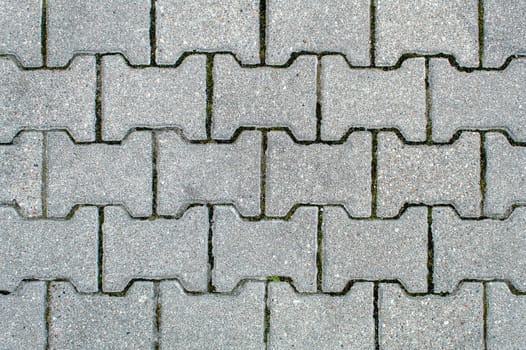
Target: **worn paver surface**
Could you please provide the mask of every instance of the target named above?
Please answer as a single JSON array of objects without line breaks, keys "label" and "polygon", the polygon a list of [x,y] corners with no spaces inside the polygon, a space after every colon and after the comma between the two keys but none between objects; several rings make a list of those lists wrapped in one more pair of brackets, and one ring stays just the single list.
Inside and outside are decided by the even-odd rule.
[{"label": "worn paver surface", "polygon": [[0,349],[211,349],[215,350],[286,349],[441,349],[526,350],[526,2],[522,0],[223,0],[0,0]]}]

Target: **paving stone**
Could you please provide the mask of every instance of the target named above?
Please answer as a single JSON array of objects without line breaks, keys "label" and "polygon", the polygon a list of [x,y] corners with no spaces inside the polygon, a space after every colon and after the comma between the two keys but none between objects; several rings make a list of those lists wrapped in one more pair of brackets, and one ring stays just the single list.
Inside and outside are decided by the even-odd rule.
[{"label": "paving stone", "polygon": [[105,56],[102,61],[102,76],[103,80],[102,97],[102,134],[104,140],[121,140],[129,130],[135,127],[177,127],[183,130],[184,135],[191,139],[206,139],[206,55],[193,55],[186,58],[181,65],[176,68],[168,67],[133,68],[127,65],[122,56]]},{"label": "paving stone", "polygon": [[377,213],[379,217],[391,217],[397,215],[405,203],[418,203],[431,205],[440,204],[452,204],[463,217],[475,217],[480,215],[481,194],[480,189],[480,137],[479,133],[465,132],[451,145],[405,145],[394,132],[383,132],[378,134],[378,151],[377,159],[378,175],[377,186],[378,190]]},{"label": "paving stone", "polygon": [[240,218],[235,210],[231,207],[218,206],[214,208],[213,241],[214,267],[212,274],[214,285],[218,291],[231,291],[240,280],[247,278],[256,278],[266,280],[267,276],[284,276],[292,278],[295,287],[302,292],[315,292],[317,271],[316,264],[317,240],[317,221],[318,209],[314,207],[299,207],[289,220],[271,220],[249,221]]},{"label": "paving stone", "polygon": [[41,52],[41,25],[42,9],[41,0],[0,0],[0,12],[2,15],[0,22],[0,54],[13,54],[22,65],[26,67],[32,67],[41,66],[43,62]]},{"label": "paving stone", "polygon": [[486,219],[482,220],[463,220],[450,208],[434,208],[432,228],[434,243],[434,282],[436,291],[452,291],[462,279],[473,279],[482,280],[505,279],[509,280],[519,289],[526,290],[526,242],[524,230],[526,223],[526,208],[518,208],[505,220]]},{"label": "paving stone", "polygon": [[284,132],[270,132],[268,136],[266,188],[266,206],[267,214],[271,216],[285,216],[290,209],[296,204],[342,204],[354,216],[369,217],[371,210],[371,135],[367,132],[358,132],[350,134],[348,138],[343,144],[337,145],[314,144],[308,145],[297,144]]},{"label": "paving stone", "polygon": [[72,134],[76,141],[95,141],[95,113],[96,69],[94,57],[84,57],[75,58],[68,70],[21,70],[10,58],[0,58],[0,113],[2,121],[2,128],[0,132],[0,142],[10,142],[18,131],[25,129],[37,129],[41,130],[58,129],[66,129]]},{"label": "paving stone", "polygon": [[484,67],[501,67],[509,56],[517,54],[526,54],[526,4],[521,1],[511,1],[505,2],[497,0],[485,0],[483,4],[484,6],[484,40],[483,63]]},{"label": "paving stone", "polygon": [[523,125],[523,121],[526,115],[526,95],[524,91],[526,87],[526,59],[515,60],[503,71],[484,71],[462,72],[457,70],[444,59],[431,59],[430,64],[430,87],[433,140],[440,142],[447,142],[456,131],[463,129],[501,129],[506,131],[517,141],[526,141],[526,131]]},{"label": "paving stone", "polygon": [[484,206],[484,215],[503,216],[513,205],[526,203],[526,148],[519,146],[510,145],[505,136],[499,133],[487,133],[485,139],[486,163],[486,188]]},{"label": "paving stone", "polygon": [[43,138],[41,133],[33,132],[25,132],[18,135],[13,141],[13,145],[0,145],[0,203],[5,204],[15,204],[20,208],[20,212],[25,216],[39,216],[42,212],[41,186],[42,182],[42,166]]},{"label": "paving stone", "polygon": [[127,212],[121,207],[105,207],[104,212],[104,258],[103,285],[104,291],[113,292],[122,291],[133,278],[161,279],[166,278],[178,278],[189,291],[206,291],[208,282],[207,278],[208,260],[208,211],[205,206],[189,208],[180,219],[171,219],[157,218],[153,220],[139,220],[131,218]]},{"label": "paving stone", "polygon": [[65,66],[74,55],[80,53],[122,53],[131,64],[150,64],[150,0],[47,0],[47,42],[48,66]]},{"label": "paving stone", "polygon": [[294,52],[308,51],[315,52],[340,52],[346,55],[351,64],[365,66],[370,64],[369,52],[370,48],[370,0],[347,0],[343,1],[327,0],[322,2],[310,0],[267,0],[266,23],[266,43],[267,47],[266,60],[268,64],[284,64]]},{"label": "paving stone", "polygon": [[214,294],[194,295],[186,294],[179,284],[175,281],[162,281],[160,289],[161,310],[160,331],[160,343],[162,349],[183,349],[187,350],[214,349],[220,350],[225,349],[265,349],[264,334],[265,282],[247,282],[238,293],[232,295],[226,294]]},{"label": "paving stone", "polygon": [[339,140],[351,128],[361,127],[368,128],[397,128],[408,141],[426,141],[426,114],[425,63],[423,58],[412,59],[405,61],[399,69],[389,71],[370,69],[350,69],[342,56],[331,55],[322,57],[321,96],[321,109],[322,113],[321,136],[323,140]]},{"label": "paving stone", "polygon": [[478,0],[455,0],[444,2],[435,2],[423,0],[413,0],[401,2],[389,0],[377,0],[376,5],[376,24],[375,28],[376,46],[376,64],[383,66],[392,66],[396,64],[402,54],[408,53],[427,54],[446,54],[453,55],[461,66],[475,67],[479,65],[478,48]]},{"label": "paving stone", "polygon": [[228,144],[209,143],[205,144],[195,144],[187,143],[176,132],[167,132],[159,133],[157,138],[159,146],[157,166],[158,170],[158,213],[162,215],[168,215],[184,211],[187,206],[194,203],[234,204],[242,215],[252,216],[259,215],[260,182],[261,133],[256,131],[248,131],[241,133],[234,143]]},{"label": "paving stone", "polygon": [[379,293],[379,340],[381,349],[462,349],[484,349],[483,324],[483,289],[481,283],[465,283],[453,294],[446,296],[429,295],[421,296],[412,296],[405,294],[398,284],[380,284]]},{"label": "paving stone", "polygon": [[44,349],[46,344],[46,326],[45,322],[46,296],[46,287],[45,282],[31,282],[21,284],[19,288],[11,294],[7,295],[0,295],[0,341],[2,349]]},{"label": "paving stone", "polygon": [[427,234],[428,228],[426,207],[409,207],[398,219],[374,220],[362,220],[350,219],[342,207],[325,207],[322,226],[323,234],[323,291],[336,292],[342,291],[350,280],[374,280],[397,279],[411,292],[427,292],[427,267],[428,249]]},{"label": "paving stone", "polygon": [[340,296],[335,296],[319,294],[315,295],[311,294],[303,295],[295,293],[288,283],[269,283],[269,294],[270,324],[268,349],[335,349],[339,348],[354,349],[374,349],[373,289],[373,283],[355,283],[347,294]]},{"label": "paving stone", "polygon": [[514,295],[504,283],[495,282],[487,284],[487,349],[514,349],[522,347],[526,342],[526,334],[524,331],[526,327],[526,297],[523,295]]},{"label": "paving stone", "polygon": [[60,132],[52,132],[48,134],[47,148],[48,158],[47,193],[48,215],[54,217],[61,217],[66,216],[75,204],[95,204],[99,205],[116,204],[125,204],[132,216],[147,216],[151,213],[152,205],[152,138],[150,132],[143,131],[131,134],[120,145],[98,144],[74,144],[67,134]]},{"label": "paving stone", "polygon": [[49,349],[142,349],[153,348],[154,340],[154,325],[156,304],[154,300],[154,293],[153,282],[136,282],[127,292],[125,296],[115,296],[96,294],[78,294],[70,284],[63,282],[51,283],[50,289],[49,316],[50,321],[49,330]]},{"label": "paving stone", "polygon": [[193,1],[157,0],[156,11],[157,39],[157,54],[156,61],[160,64],[172,64],[177,61],[184,52],[208,52],[227,51],[232,52],[244,63],[259,63],[259,0],[205,0]]},{"label": "paving stone", "polygon": [[14,208],[6,207],[0,207],[0,230],[3,248],[0,253],[0,261],[4,262],[0,267],[0,290],[13,291],[23,279],[68,279],[81,291],[88,292],[97,290],[98,256],[98,212],[96,207],[80,207],[69,220],[50,220],[46,219],[34,220],[21,219]]},{"label": "paving stone", "polygon": [[242,126],[271,127],[288,127],[299,140],[314,140],[316,136],[316,109],[317,97],[316,80],[317,60],[316,56],[304,56],[297,58],[290,67],[284,68],[264,67],[246,68],[240,67],[232,55],[217,55],[214,60],[214,90],[212,136],[217,139],[230,139],[236,129]]}]

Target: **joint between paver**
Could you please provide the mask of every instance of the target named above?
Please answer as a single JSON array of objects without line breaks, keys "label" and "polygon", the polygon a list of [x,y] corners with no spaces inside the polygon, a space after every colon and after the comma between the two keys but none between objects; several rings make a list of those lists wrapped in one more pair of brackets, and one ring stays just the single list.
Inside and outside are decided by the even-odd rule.
[{"label": "joint between paver", "polygon": [[428,293],[432,294],[434,291],[434,283],[433,279],[434,275],[434,244],[432,228],[432,207],[428,205],[427,210],[427,223],[428,227],[427,231],[428,257],[427,263],[428,273],[427,277]]},{"label": "joint between paver", "polygon": [[207,262],[208,269],[207,273],[208,283],[208,292],[214,292],[217,290],[213,284],[213,278],[212,274],[214,269],[214,255],[213,251],[214,249],[213,244],[213,240],[214,206],[212,205],[207,205],[208,211],[208,221],[209,225],[208,234],[208,242],[207,240],[208,248],[208,264]]},{"label": "joint between paver", "polygon": [[483,64],[484,42],[484,6],[483,1],[485,0],[478,0],[478,38],[479,48],[478,46],[479,53],[478,51],[479,59],[479,68],[483,68]]},{"label": "joint between paver", "polygon": [[156,42],[157,44],[156,29],[156,0],[151,0],[150,15],[150,26],[149,30],[150,50],[150,65],[155,66],[157,65],[156,60],[156,53],[157,49]]},{"label": "joint between paver", "polygon": [[[369,36],[370,44],[369,54],[370,60],[370,66],[375,68],[376,64],[376,0],[370,0],[370,38]],[[348,64],[350,63],[346,60]]]},{"label": "joint between paver", "polygon": [[259,3],[259,50],[260,64],[265,65],[266,63],[266,29],[267,23],[266,25],[267,0],[260,0]]}]

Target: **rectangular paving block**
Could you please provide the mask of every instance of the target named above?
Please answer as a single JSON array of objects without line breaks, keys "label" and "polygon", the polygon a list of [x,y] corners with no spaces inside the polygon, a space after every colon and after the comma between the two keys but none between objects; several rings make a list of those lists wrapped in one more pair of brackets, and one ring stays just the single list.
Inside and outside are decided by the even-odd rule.
[{"label": "rectangular paving block", "polygon": [[0,290],[13,291],[23,279],[67,279],[73,283],[78,290],[85,292],[97,291],[98,267],[98,211],[96,207],[80,207],[71,218],[63,220],[52,220],[48,219],[30,220],[21,218],[12,207],[0,207],[0,234],[3,248],[0,252],[0,261],[4,262],[0,266]]},{"label": "rectangular paving block", "polygon": [[463,217],[475,217],[480,215],[481,194],[480,189],[480,134],[471,132],[465,132],[451,145],[405,145],[394,132],[380,132],[378,136],[377,160],[378,174],[377,186],[378,190],[377,205],[377,215],[391,217],[396,215],[405,203],[415,203],[432,205],[441,204],[452,204]]},{"label": "rectangular paving block", "polygon": [[220,1],[212,0],[185,1],[173,0],[156,0],[156,20],[157,52],[156,61],[160,64],[172,64],[178,60],[184,52],[210,52],[225,51],[232,52],[244,63],[259,63],[259,0],[224,0]]},{"label": "rectangular paving block", "polygon": [[77,204],[93,204],[97,205],[118,204],[124,205],[133,216],[149,216],[152,209],[152,137],[150,132],[142,131],[130,134],[121,144],[74,144],[65,132],[49,132],[47,143],[47,203],[49,216],[56,217],[66,216],[73,206]]},{"label": "rectangular paving block", "polygon": [[483,4],[484,8],[484,39],[483,66],[488,67],[501,67],[509,56],[519,54],[526,55],[526,3],[522,1],[514,1],[484,0]]},{"label": "rectangular paving block", "polygon": [[434,141],[443,142],[448,141],[456,131],[464,129],[501,129],[509,133],[511,137],[517,141],[526,141],[526,132],[523,121],[526,116],[526,59],[514,60],[504,71],[481,71],[465,72],[459,71],[448,63],[446,59],[430,59],[430,87],[432,128]]},{"label": "rectangular paving block", "polygon": [[268,301],[270,313],[270,324],[268,344],[268,349],[344,349],[375,349],[374,343],[373,294],[373,283],[358,283],[353,285],[345,295],[337,296],[318,294],[299,295],[285,282],[270,283]]},{"label": "rectangular paving block", "polygon": [[370,215],[371,209],[371,159],[372,155],[371,134],[367,132],[356,132],[351,134],[343,144],[334,145],[318,144],[305,145],[296,143],[284,132],[269,132],[268,137],[266,180],[266,206],[267,214],[271,216],[285,216],[290,209],[296,204],[342,204],[354,216],[366,217]]},{"label": "rectangular paving block", "polygon": [[376,23],[375,27],[376,47],[376,64],[383,66],[394,66],[401,56],[406,53],[429,54],[446,54],[454,56],[459,65],[473,67],[479,65],[478,48],[478,0],[458,0],[442,1],[410,0],[401,2],[389,0],[376,0]]},{"label": "rectangular paving block", "polygon": [[426,141],[426,112],[425,63],[423,58],[412,59],[405,61],[400,68],[388,71],[376,69],[351,69],[342,56],[331,55],[322,57],[321,92],[321,111],[322,115],[321,130],[321,139],[326,140],[338,140],[351,128],[397,128],[408,141]]},{"label": "rectangular paving block", "polygon": [[503,134],[497,133],[487,133],[485,139],[486,165],[486,171],[485,175],[486,185],[484,208],[484,215],[503,216],[510,210],[514,204],[526,204],[526,148],[522,146],[515,146],[511,145]]},{"label": "rectangular paving block", "polygon": [[409,207],[398,219],[374,219],[368,220],[350,219],[342,207],[324,207],[322,228],[323,232],[322,261],[323,271],[322,282],[324,291],[335,292],[341,292],[350,280],[367,280],[398,279],[410,292],[427,292],[427,269],[428,249],[427,233],[428,228],[426,207]]},{"label": "rectangular paving block", "polygon": [[128,66],[122,56],[111,55],[102,58],[102,139],[107,140],[121,140],[130,129],[137,127],[176,127],[181,129],[186,137],[192,139],[206,139],[206,55],[192,55],[186,58],[178,68],[164,67],[135,68]]},{"label": "rectangular paving block", "polygon": [[169,215],[184,211],[187,206],[194,203],[234,204],[242,215],[252,216],[259,215],[260,186],[261,133],[256,131],[243,132],[233,143],[224,144],[210,143],[205,144],[187,143],[181,136],[174,132],[160,132],[157,137],[159,152],[157,163],[158,171],[158,213],[162,215]]},{"label": "rectangular paving block", "polygon": [[526,208],[516,208],[512,214],[505,220],[488,219],[478,220],[463,220],[450,208],[434,208],[432,228],[434,243],[434,283],[436,291],[452,291],[462,279],[475,279],[480,280],[505,279],[510,281],[517,289],[526,290],[526,235],[524,231],[526,224]]},{"label": "rectangular paving block", "polygon": [[487,292],[487,349],[520,349],[526,342],[526,334],[524,330],[526,329],[526,296],[513,294],[505,283],[496,282],[486,284]]},{"label": "rectangular paving block", "polygon": [[381,349],[434,349],[438,350],[449,349],[484,349],[483,324],[483,288],[481,283],[465,283],[453,294],[445,296],[430,295],[418,296],[407,295],[398,284],[380,284],[379,293],[379,341]]},{"label": "rectangular paving block", "polygon": [[0,0],[0,11],[2,18],[0,21],[0,54],[13,54],[21,64],[26,67],[32,67],[41,66],[43,62],[41,52],[41,32],[42,0]]},{"label": "rectangular paving block", "polygon": [[8,295],[0,295],[0,344],[3,349],[45,349],[46,343],[46,322],[45,318],[46,300],[46,286],[45,282],[27,282],[20,285],[16,291]]},{"label": "rectangular paving block", "polygon": [[283,68],[265,67],[244,68],[240,66],[232,55],[217,55],[214,59],[214,86],[212,130],[212,136],[216,139],[230,139],[237,128],[244,126],[267,127],[288,127],[299,140],[314,140],[316,136],[316,109],[317,97],[316,80],[317,60],[316,56],[302,56],[296,59],[290,67]]},{"label": "rectangular paving block", "polygon": [[18,206],[23,215],[32,217],[41,215],[42,211],[42,199],[41,195],[42,177],[42,169],[43,137],[41,133],[33,132],[25,132],[18,135],[13,141],[13,145],[0,145],[0,203],[14,205]]},{"label": "rectangular paving block", "polygon": [[305,51],[314,52],[339,52],[344,54],[352,65],[366,66],[370,64],[369,54],[370,44],[370,0],[346,0],[342,1],[334,0],[317,1],[293,0],[266,0],[266,8],[266,44],[267,48],[266,55],[266,62],[272,64],[284,64],[290,57],[292,53]]},{"label": "rectangular paving block", "polygon": [[236,294],[211,294],[195,295],[187,294],[176,281],[163,281],[160,285],[161,316],[160,323],[160,349],[167,349],[187,350],[210,349],[225,350],[230,349],[265,350],[264,338],[265,300],[264,302],[265,282],[247,282]]},{"label": "rectangular paving block", "polygon": [[103,237],[103,290],[109,292],[118,292],[123,290],[132,279],[137,278],[155,279],[172,278],[178,278],[188,291],[207,291],[208,251],[208,211],[205,206],[189,208],[180,219],[170,219],[158,218],[151,220],[142,220],[134,219],[121,207],[105,207],[104,212]]},{"label": "rectangular paving block", "polygon": [[127,291],[125,296],[114,296],[99,294],[80,294],[69,284],[65,282],[55,282],[50,284],[49,319],[49,349],[152,349],[154,344],[154,328],[156,303],[154,301],[154,293],[153,282],[137,282]]},{"label": "rectangular paving block", "polygon": [[83,56],[75,59],[67,70],[21,70],[10,58],[0,58],[0,117],[2,125],[0,132],[0,142],[10,142],[17,132],[24,129],[42,130],[55,129],[67,129],[78,142],[95,141],[95,124],[96,120],[95,109],[96,73],[95,58]]},{"label": "rectangular paving block", "polygon": [[213,227],[213,244],[214,266],[212,273],[213,283],[218,291],[231,291],[241,279],[249,278],[256,278],[264,280],[269,276],[283,276],[290,277],[298,290],[304,292],[315,292],[317,271],[316,264],[317,240],[317,223],[318,209],[314,207],[299,207],[288,220],[268,220],[248,221],[240,217],[233,207],[218,206],[214,208]]},{"label": "rectangular paving block", "polygon": [[74,55],[80,53],[122,53],[132,65],[150,64],[150,12],[151,0],[47,0],[47,62],[49,66],[65,66]]}]

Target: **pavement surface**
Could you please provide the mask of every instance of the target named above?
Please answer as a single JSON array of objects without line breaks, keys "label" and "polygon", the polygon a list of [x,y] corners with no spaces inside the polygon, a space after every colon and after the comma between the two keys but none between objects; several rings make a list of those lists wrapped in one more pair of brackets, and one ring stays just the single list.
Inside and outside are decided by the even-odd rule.
[{"label": "pavement surface", "polygon": [[526,1],[476,0],[322,0],[0,0],[0,323],[0,349],[526,349]]}]

